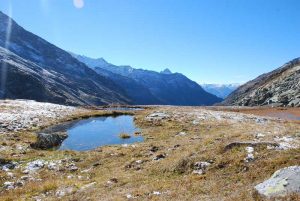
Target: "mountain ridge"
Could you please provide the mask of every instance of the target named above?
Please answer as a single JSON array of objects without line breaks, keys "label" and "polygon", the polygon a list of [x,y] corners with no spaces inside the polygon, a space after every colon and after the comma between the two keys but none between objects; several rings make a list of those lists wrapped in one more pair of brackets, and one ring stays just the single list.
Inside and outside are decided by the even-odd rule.
[{"label": "mountain ridge", "polygon": [[[19,25],[12,19],[5,15],[4,13],[0,12],[0,20],[1,24],[0,35],[0,46],[21,57],[34,63],[47,70],[51,70],[63,75],[66,79],[67,83],[72,83],[72,87],[77,96],[84,101],[84,105],[100,105],[112,103],[124,103],[122,104],[130,103],[130,100],[124,91],[110,79],[94,73],[94,71],[81,62],[75,59],[68,53],[62,49],[50,43],[36,35],[26,30]],[[8,33],[9,35],[9,42],[6,41]],[[82,105],[82,102],[73,103],[75,104]],[[8,30],[7,26],[11,26]],[[62,102],[68,102],[67,100]]]},{"label": "mountain ridge", "polygon": [[241,86],[226,98],[221,104],[224,105],[256,106],[268,105],[277,106],[300,106],[300,58],[296,58],[286,63],[282,66],[270,72],[263,74]]},{"label": "mountain ridge", "polygon": [[[23,65],[22,69],[26,68],[31,74],[26,75],[27,79],[30,80],[29,88],[23,90],[30,94],[20,93],[27,97],[34,97],[40,101],[45,101],[52,100],[56,103],[78,105],[131,104],[168,105],[184,105],[188,106],[203,105],[211,105],[223,100],[203,90],[202,87],[182,74],[178,73],[172,73],[168,68],[161,72],[133,68],[130,66],[116,66],[107,62],[103,58],[93,59],[82,56],[75,56],[40,37],[26,30],[9,17],[0,12],[0,47],[7,49],[11,55],[16,54],[10,59],[15,59],[14,65],[9,64],[14,71],[8,72],[17,78],[25,80],[21,70],[18,66]],[[24,86],[9,86],[5,83],[0,86],[11,89],[2,92],[3,98],[14,97],[23,98],[18,95],[13,93]],[[42,74],[37,77],[36,72],[43,72],[40,68],[58,77],[51,79],[52,83],[47,82],[47,78]],[[44,86],[40,88],[45,90],[30,90],[30,86]],[[7,64],[7,60],[1,59],[1,65],[4,69]],[[32,62],[25,65],[23,60]],[[5,51],[2,51],[2,56],[5,57]],[[1,76],[7,76],[4,72]],[[53,96],[54,100],[48,96]],[[6,80],[12,80],[11,77]],[[59,91],[61,87],[63,91]],[[37,94],[41,94],[39,98]]]},{"label": "mountain ridge", "polygon": [[[130,66],[118,66],[111,64],[107,62],[105,65],[101,66],[101,62],[97,67],[90,65],[90,67],[95,69],[96,72],[103,75],[103,71],[112,73],[111,78],[117,82],[122,82],[112,75],[118,75],[118,78],[122,77],[127,79],[127,81],[134,82],[136,87],[138,85],[143,88],[147,88],[150,93],[146,94],[151,97],[155,97],[153,104],[172,105],[189,105],[193,106],[198,105],[212,105],[223,100],[203,90],[201,86],[197,83],[189,79],[181,73],[173,73],[168,69],[158,72],[151,70],[137,69]],[[73,53],[72,55],[76,58],[88,65],[91,63],[91,58],[84,56],[85,57],[79,56]],[[129,98],[133,96],[132,92],[127,91]]]}]

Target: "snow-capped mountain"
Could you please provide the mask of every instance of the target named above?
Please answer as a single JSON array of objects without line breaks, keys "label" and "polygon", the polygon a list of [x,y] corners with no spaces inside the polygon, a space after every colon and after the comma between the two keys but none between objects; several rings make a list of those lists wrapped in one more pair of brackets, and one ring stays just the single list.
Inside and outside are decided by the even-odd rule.
[{"label": "snow-capped mountain", "polygon": [[160,73],[158,72],[132,68],[131,66],[116,66],[107,62],[103,59],[93,59],[83,56],[72,55],[68,52],[27,31],[6,15],[0,12],[0,58],[1,76],[6,78],[2,80],[0,89],[1,98],[20,98],[71,105],[97,105],[117,103],[120,104],[158,104],[181,105],[211,105],[223,100],[203,90],[201,86],[179,73],[173,73],[167,69]]},{"label": "snow-capped mountain", "polygon": [[212,94],[216,95],[216,96],[224,99],[231,93],[241,85],[237,83],[233,83],[235,84],[202,84],[200,85],[204,88],[203,89]]},{"label": "snow-capped mountain", "polygon": [[[6,48],[0,52],[2,53],[0,67],[5,69],[1,71],[7,82],[1,88],[3,98],[30,98],[35,100],[52,102],[65,104],[80,105],[93,105],[113,103],[130,103],[130,100],[124,91],[110,79],[95,73],[94,71],[81,62],[74,58],[67,52],[61,49],[41,38],[27,31],[6,15],[0,12],[0,47]],[[4,74],[6,69],[8,74]]]},{"label": "snow-capped mountain", "polygon": [[98,74],[107,76],[109,78],[120,84],[134,102],[138,104],[155,104],[180,105],[212,105],[223,100],[203,90],[201,86],[180,73],[172,73],[168,68],[160,72],[134,68],[130,66],[117,66],[106,62],[102,67],[99,62],[99,66],[95,67],[89,64],[92,63],[89,59],[82,59],[74,54],[73,55],[79,60],[94,69]]}]

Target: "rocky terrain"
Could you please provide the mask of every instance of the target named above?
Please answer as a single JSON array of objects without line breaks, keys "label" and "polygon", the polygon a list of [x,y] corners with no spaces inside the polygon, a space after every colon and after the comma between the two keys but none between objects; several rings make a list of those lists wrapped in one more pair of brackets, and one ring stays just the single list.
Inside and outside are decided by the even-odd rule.
[{"label": "rocky terrain", "polygon": [[[264,200],[276,198],[278,200],[296,200],[300,198],[299,190],[300,128],[300,123],[263,116],[224,111],[227,108],[177,107],[158,106],[130,112],[135,116],[135,123],[140,129],[139,135],[144,136],[145,141],[140,143],[104,146],[93,150],[81,152],[75,151],[62,151],[34,149],[30,145],[36,141],[36,131],[45,127],[69,120],[86,117],[113,114],[113,111],[85,109],[31,101],[20,100],[18,101],[1,101],[0,106],[1,127],[0,184],[0,200],[16,200],[20,198],[30,200],[186,200]],[[2,127],[7,124],[12,128]]]},{"label": "rocky terrain", "polygon": [[248,82],[240,87],[226,98],[222,104],[225,105],[255,106],[269,105],[276,106],[285,106],[300,107],[300,59],[298,58],[285,64],[281,67],[271,72],[262,75],[253,80]]},{"label": "rocky terrain", "polygon": [[60,119],[75,112],[76,108],[48,103],[40,103],[35,101],[29,100],[0,100],[0,134],[8,132],[14,132],[24,130],[35,127],[39,127],[42,126],[43,122],[51,121],[53,119]]}]

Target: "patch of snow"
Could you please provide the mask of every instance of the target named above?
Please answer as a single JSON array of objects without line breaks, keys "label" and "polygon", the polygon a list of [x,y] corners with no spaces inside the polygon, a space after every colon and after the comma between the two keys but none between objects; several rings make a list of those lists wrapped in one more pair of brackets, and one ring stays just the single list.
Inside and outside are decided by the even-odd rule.
[{"label": "patch of snow", "polygon": [[0,112],[0,120],[1,118],[0,127],[0,133],[23,130],[32,127],[41,125],[43,121],[41,121],[47,119],[49,120],[54,119],[61,118],[75,111],[77,109],[74,107],[64,106],[55,104],[47,103],[42,103],[30,100],[0,100],[0,108],[4,108]]}]

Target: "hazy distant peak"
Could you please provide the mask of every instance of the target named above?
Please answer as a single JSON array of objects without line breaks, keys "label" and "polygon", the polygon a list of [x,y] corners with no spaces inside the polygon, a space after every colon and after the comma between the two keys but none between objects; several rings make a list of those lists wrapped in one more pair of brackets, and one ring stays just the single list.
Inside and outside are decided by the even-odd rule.
[{"label": "hazy distant peak", "polygon": [[241,85],[238,83],[234,83],[230,84],[201,84],[202,88],[208,92],[213,94],[221,98],[225,98],[236,89]]},{"label": "hazy distant peak", "polygon": [[89,67],[91,68],[107,66],[110,65],[104,58],[98,58],[96,59],[88,57],[83,55],[79,55],[72,52],[69,52],[73,57],[80,61],[84,63]]},{"label": "hazy distant peak", "polygon": [[171,73],[170,69],[167,68],[165,69],[159,73],[163,74],[172,74],[172,71]]}]

